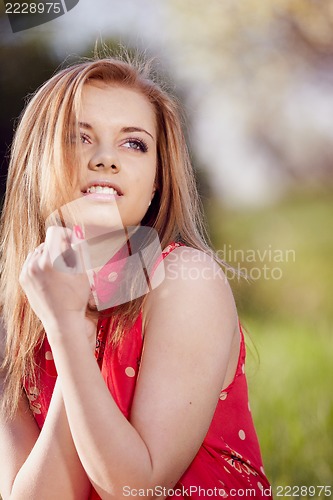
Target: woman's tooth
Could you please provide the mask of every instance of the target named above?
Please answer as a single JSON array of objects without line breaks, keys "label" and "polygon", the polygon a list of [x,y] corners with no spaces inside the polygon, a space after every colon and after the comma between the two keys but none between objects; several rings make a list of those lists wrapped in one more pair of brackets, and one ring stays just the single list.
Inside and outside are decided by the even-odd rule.
[{"label": "woman's tooth", "polygon": [[92,186],[87,189],[87,193],[95,193],[108,194],[117,195],[117,191],[114,188],[106,186]]}]

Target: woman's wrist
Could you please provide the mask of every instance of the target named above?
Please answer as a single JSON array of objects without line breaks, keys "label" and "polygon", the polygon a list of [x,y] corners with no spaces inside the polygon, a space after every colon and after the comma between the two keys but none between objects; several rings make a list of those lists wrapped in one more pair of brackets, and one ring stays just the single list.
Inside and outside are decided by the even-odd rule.
[{"label": "woman's wrist", "polygon": [[56,349],[58,345],[64,346],[79,342],[85,342],[85,338],[88,341],[91,351],[95,353],[96,339],[96,330],[97,324],[83,315],[77,313],[55,320],[48,320],[48,322],[44,324],[45,331],[52,350]]},{"label": "woman's wrist", "polygon": [[79,334],[82,337],[86,337],[86,320],[84,314],[76,312],[70,313],[66,312],[62,317],[54,318],[48,318],[48,320],[43,322],[43,325],[45,329],[48,339],[51,344],[59,340],[62,342]]}]

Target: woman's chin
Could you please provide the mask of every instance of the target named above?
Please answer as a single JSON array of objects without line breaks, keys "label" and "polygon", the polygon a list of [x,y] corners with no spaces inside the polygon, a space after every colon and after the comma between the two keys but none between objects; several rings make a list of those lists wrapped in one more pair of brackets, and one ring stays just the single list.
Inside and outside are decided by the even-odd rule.
[{"label": "woman's chin", "polygon": [[81,207],[85,209],[80,211],[79,218],[86,239],[98,236],[110,232],[122,229],[124,225],[119,209],[115,203],[110,204],[102,203],[89,203],[89,206]]}]

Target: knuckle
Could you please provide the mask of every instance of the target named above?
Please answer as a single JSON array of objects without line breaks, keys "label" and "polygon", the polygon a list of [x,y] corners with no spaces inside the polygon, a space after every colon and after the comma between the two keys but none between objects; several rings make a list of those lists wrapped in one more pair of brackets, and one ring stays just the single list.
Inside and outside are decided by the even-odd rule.
[{"label": "knuckle", "polygon": [[38,274],[39,270],[38,266],[36,261],[32,260],[31,260],[27,263],[26,272],[27,276],[35,276]]},{"label": "knuckle", "polygon": [[25,285],[26,281],[26,275],[25,271],[22,271],[19,276],[19,283],[21,286]]}]

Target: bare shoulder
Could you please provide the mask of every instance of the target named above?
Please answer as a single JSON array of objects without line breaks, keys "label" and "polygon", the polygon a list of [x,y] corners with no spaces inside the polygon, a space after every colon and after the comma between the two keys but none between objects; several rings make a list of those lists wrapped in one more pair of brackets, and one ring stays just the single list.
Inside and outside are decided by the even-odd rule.
[{"label": "bare shoulder", "polygon": [[221,268],[212,257],[197,249],[186,247],[178,247],[167,255],[160,265],[164,266],[165,277],[162,283],[149,294],[143,309],[143,332],[145,339],[147,352],[148,343],[156,351],[172,343],[175,350],[180,349],[191,351],[194,359],[194,353],[200,353],[201,359],[214,359],[217,364],[224,358],[226,368],[233,350],[237,351],[239,335],[238,328],[238,318],[234,298],[229,284]]},{"label": "bare shoulder", "polygon": [[160,265],[164,265],[165,277],[162,283],[148,295],[144,308],[144,346],[130,419],[149,448],[154,466],[154,480],[157,484],[174,485],[192,461],[203,441],[213,417],[218,398],[227,376],[233,349],[233,341],[236,337],[237,325],[237,316],[233,296],[222,271],[212,258],[200,251],[180,246],[168,254]]},{"label": "bare shoulder", "polygon": [[237,322],[237,313],[233,295],[227,279],[220,265],[209,255],[198,249],[184,246],[180,246],[168,254],[160,264],[164,269],[165,277],[161,285],[151,292],[147,299],[144,312],[148,317],[155,311],[160,314],[170,301],[174,308],[181,309],[188,314],[213,314],[223,319],[224,324],[228,321],[233,328]]},{"label": "bare shoulder", "polygon": [[213,258],[213,257],[198,249],[185,246],[180,246],[175,249],[166,256],[163,262],[164,262],[166,273],[166,279],[174,279],[175,277],[174,272],[178,270],[179,274],[178,275],[180,281],[187,281],[189,280],[196,281],[200,284],[214,283],[218,286],[222,287],[226,292],[231,293],[229,285],[225,275],[221,267]]}]

